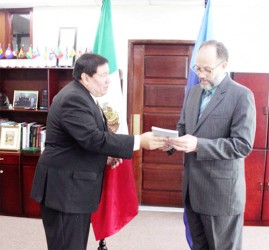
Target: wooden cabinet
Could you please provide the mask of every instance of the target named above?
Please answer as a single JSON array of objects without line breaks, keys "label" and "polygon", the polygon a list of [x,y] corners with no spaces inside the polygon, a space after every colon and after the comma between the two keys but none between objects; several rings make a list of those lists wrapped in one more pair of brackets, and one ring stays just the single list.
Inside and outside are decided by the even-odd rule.
[{"label": "wooden cabinet", "polygon": [[266,154],[265,150],[254,149],[250,155],[246,158],[245,163],[245,171],[247,186],[247,199],[245,213],[245,221],[257,221],[261,220],[261,215],[262,209],[261,211],[263,200],[263,185],[265,170]]},{"label": "wooden cabinet", "polygon": [[269,150],[267,150],[266,153],[266,169],[264,177],[264,181],[263,190],[264,190],[263,195],[262,214],[262,221],[266,223],[263,224],[269,225]]},{"label": "wooden cabinet", "polygon": [[22,154],[21,159],[22,179],[22,205],[23,215],[29,217],[40,217],[41,215],[40,211],[40,207],[38,203],[32,199],[30,197],[35,170],[36,166],[39,156],[39,154]]},{"label": "wooden cabinet", "polygon": [[268,129],[268,119],[269,97],[269,73],[232,73],[232,78],[236,81],[246,86],[254,92],[257,116],[256,121],[256,132],[253,151],[245,160],[246,183],[247,187],[247,196],[245,214],[245,225],[269,225],[269,147],[268,140],[269,136]]},{"label": "wooden cabinet", "polygon": [[[63,86],[72,80],[72,68],[0,68],[0,92],[5,93],[8,97],[11,104],[13,103],[14,90],[33,91],[38,91],[38,110],[15,109],[13,108],[0,107],[0,117],[18,122],[36,122],[45,125],[48,111],[39,109],[42,97],[42,91],[47,90],[47,96],[48,110],[52,102],[53,98]],[[0,214],[33,217],[40,217],[40,212],[39,205],[30,198],[31,187],[36,165],[40,154],[23,154],[20,152],[14,152],[0,151]]]},{"label": "wooden cabinet", "polygon": [[18,216],[22,216],[21,190],[21,184],[20,161],[20,154],[18,153],[1,152],[0,155],[0,214]]}]

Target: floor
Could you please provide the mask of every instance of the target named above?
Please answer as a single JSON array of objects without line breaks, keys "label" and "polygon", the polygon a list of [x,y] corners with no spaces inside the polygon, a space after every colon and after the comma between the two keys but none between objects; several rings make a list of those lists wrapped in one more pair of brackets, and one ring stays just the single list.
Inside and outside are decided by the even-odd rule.
[{"label": "floor", "polygon": [[[116,234],[106,239],[108,250],[189,250],[185,237],[184,224],[182,220],[182,210],[178,209],[157,208],[145,207],[140,207],[138,215],[127,225]],[[41,219],[23,218],[4,216],[0,216],[0,250],[46,250],[47,248]],[[244,227],[243,246],[243,250],[269,250],[269,227],[250,227]],[[91,229],[87,250],[97,250],[99,242],[95,240],[93,233]]]}]

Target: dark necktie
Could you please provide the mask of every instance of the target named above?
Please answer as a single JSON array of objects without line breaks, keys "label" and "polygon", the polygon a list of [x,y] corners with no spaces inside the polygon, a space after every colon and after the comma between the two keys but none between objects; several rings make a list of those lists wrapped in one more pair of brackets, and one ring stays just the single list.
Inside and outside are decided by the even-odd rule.
[{"label": "dark necktie", "polygon": [[199,120],[200,118],[202,114],[202,113],[210,101],[212,97],[212,91],[208,90],[205,90],[205,94],[203,99],[202,100],[200,107],[199,114]]},{"label": "dark necktie", "polygon": [[102,109],[98,101],[96,101],[96,104],[99,110],[104,123],[105,123],[105,117]]}]

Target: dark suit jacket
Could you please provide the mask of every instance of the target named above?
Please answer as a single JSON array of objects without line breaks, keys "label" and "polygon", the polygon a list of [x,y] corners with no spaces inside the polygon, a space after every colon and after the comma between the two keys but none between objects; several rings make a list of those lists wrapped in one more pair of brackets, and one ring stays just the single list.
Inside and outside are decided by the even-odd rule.
[{"label": "dark suit jacket", "polygon": [[36,170],[31,194],[32,198],[39,202],[43,201],[46,206],[67,213],[91,213],[97,209],[100,199],[102,187],[103,175],[107,160],[107,156],[111,156],[123,158],[131,158],[133,153],[134,137],[127,135],[116,135],[108,132],[100,112],[92,97],[83,85],[76,81],[72,81],[61,90],[54,99],[49,111],[47,120],[46,147],[38,162]]},{"label": "dark suit jacket", "polygon": [[181,118],[177,126],[180,135],[189,134],[198,137],[198,148],[197,152],[185,154],[185,159],[183,196],[186,200],[186,193],[188,188],[190,200],[193,210],[202,214],[213,215],[234,215],[244,212],[246,192],[244,169],[244,158],[251,152],[254,140],[256,124],[256,111],[253,93],[245,87],[235,82],[227,75],[218,87],[210,102],[203,112],[202,116],[198,122],[199,109],[202,91],[199,85],[193,87],[186,98]]}]

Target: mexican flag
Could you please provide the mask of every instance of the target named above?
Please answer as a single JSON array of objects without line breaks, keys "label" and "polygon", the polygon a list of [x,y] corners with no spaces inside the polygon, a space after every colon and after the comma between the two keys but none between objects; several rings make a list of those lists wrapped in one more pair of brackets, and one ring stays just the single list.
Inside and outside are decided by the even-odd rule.
[{"label": "mexican flag", "polygon": [[[138,202],[136,193],[132,162],[131,160],[123,160],[122,164],[114,169],[107,165],[104,175],[103,189],[100,203],[97,211],[92,214],[91,219],[92,225],[96,240],[100,240],[108,237],[116,233],[138,214]],[[102,8],[94,45],[93,49],[93,53],[99,54],[107,58],[109,62],[111,82],[108,92],[103,98],[97,98],[107,118],[109,130],[114,133],[128,134],[127,122],[124,117],[122,108],[123,104],[123,99],[119,71],[117,66],[112,25],[111,7],[110,0],[103,0]]]}]

